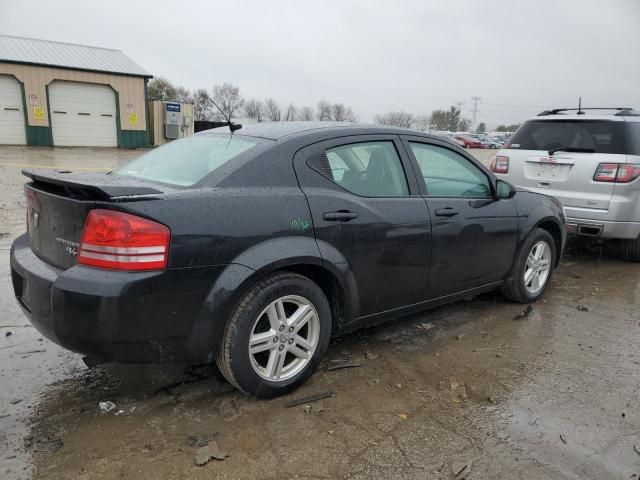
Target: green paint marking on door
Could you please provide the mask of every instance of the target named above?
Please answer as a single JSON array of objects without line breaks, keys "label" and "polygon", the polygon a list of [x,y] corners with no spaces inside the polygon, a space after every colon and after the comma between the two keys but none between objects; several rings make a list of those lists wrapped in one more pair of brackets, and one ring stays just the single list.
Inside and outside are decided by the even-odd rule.
[{"label": "green paint marking on door", "polygon": [[308,230],[309,229],[311,225],[309,221],[305,219],[297,218],[298,219],[294,219],[290,222],[290,226],[292,230],[300,232],[304,232]]}]

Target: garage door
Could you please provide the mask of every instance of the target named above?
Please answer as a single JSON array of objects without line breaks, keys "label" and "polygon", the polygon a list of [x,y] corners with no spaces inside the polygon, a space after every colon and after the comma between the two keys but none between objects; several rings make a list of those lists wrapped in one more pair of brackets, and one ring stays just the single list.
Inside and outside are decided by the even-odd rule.
[{"label": "garage door", "polygon": [[5,144],[22,145],[26,144],[26,137],[24,113],[24,105],[22,95],[22,91],[19,82],[12,77],[0,75],[0,144]]},{"label": "garage door", "polygon": [[94,146],[117,147],[116,108],[115,92],[107,86],[67,82],[57,82],[49,85],[49,97],[52,127],[53,142],[55,146]]}]

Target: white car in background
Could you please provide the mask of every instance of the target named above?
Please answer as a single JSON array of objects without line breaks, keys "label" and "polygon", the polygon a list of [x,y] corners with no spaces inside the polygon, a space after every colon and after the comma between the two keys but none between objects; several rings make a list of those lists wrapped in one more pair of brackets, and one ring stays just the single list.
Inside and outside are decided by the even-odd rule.
[{"label": "white car in background", "polygon": [[627,260],[640,261],[640,113],[630,108],[602,109],[559,109],[546,111],[526,121],[492,160],[490,168],[493,173],[517,186],[556,197],[563,204],[569,233],[607,239],[621,239],[623,256]]}]

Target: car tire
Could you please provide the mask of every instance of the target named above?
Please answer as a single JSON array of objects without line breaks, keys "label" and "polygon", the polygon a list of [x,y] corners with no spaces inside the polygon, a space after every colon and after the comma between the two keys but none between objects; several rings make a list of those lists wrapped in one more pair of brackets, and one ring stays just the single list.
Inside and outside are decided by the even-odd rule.
[{"label": "car tire", "polygon": [[[550,233],[538,227],[529,234],[517,255],[508,279],[501,287],[502,294],[507,298],[515,302],[524,303],[534,302],[542,296],[550,282],[556,262],[556,248],[554,240]],[[530,255],[535,256],[539,254],[542,256],[532,260]],[[539,284],[535,285],[535,278]],[[544,268],[548,266],[545,274]]]},{"label": "car tire", "polygon": [[307,277],[289,272],[280,272],[262,280],[255,285],[243,296],[225,327],[216,361],[221,372],[229,382],[243,392],[257,397],[270,398],[288,393],[306,381],[318,366],[328,347],[331,334],[332,316],[328,300],[319,286]]},{"label": "car tire", "polygon": [[628,239],[622,240],[622,258],[627,261],[640,262],[640,236],[635,239]]}]

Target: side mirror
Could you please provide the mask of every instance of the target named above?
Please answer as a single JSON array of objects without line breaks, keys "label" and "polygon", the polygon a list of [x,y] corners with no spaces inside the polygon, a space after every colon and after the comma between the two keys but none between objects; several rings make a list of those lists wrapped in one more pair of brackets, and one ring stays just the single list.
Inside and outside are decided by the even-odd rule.
[{"label": "side mirror", "polygon": [[510,199],[515,195],[516,191],[513,185],[503,180],[498,179],[496,182],[496,199]]}]

